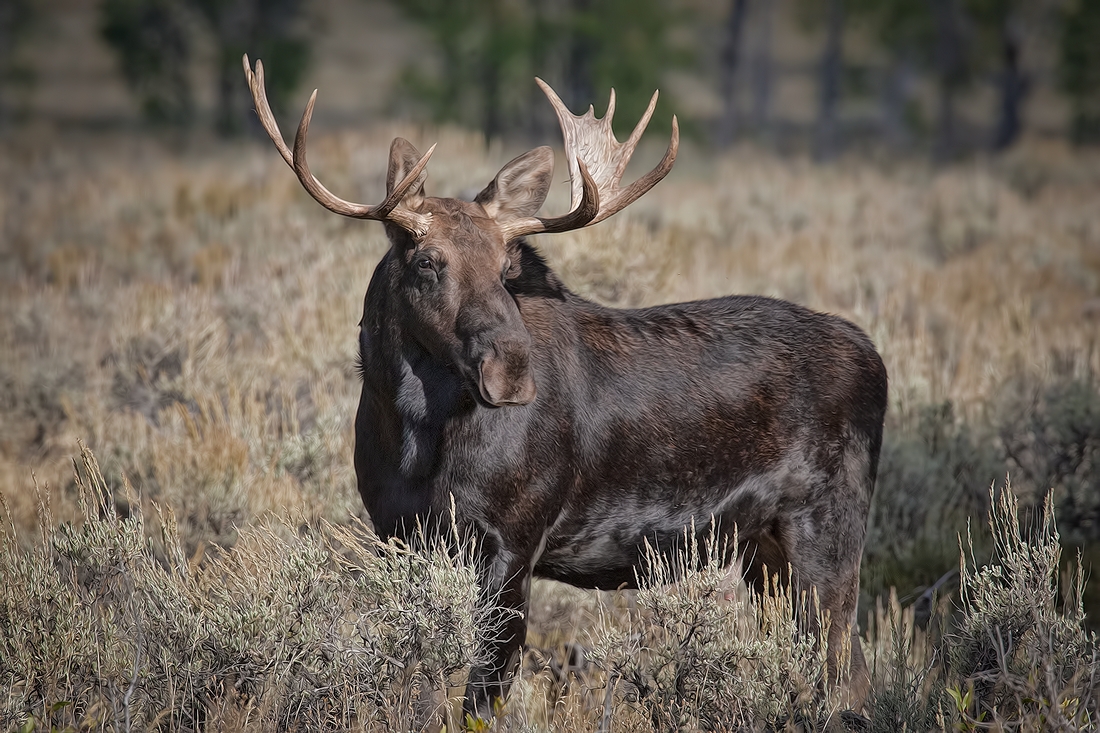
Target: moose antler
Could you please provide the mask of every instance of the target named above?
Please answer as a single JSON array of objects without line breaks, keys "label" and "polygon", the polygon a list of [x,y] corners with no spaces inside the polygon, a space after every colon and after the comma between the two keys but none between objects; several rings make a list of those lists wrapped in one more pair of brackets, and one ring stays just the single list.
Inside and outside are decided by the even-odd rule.
[{"label": "moose antler", "polygon": [[628,206],[654,187],[672,168],[678,151],[679,135],[677,118],[673,116],[671,140],[664,157],[655,168],[625,188],[620,188],[620,182],[631,157],[652,116],[658,97],[655,91],[645,112],[626,142],[620,144],[615,137],[611,125],[615,107],[615,92],[612,88],[606,115],[596,120],[592,105],[584,115],[573,115],[549,85],[537,77],[537,82],[553,106],[562,129],[571,183],[571,212],[556,218],[530,217],[506,223],[502,227],[506,239],[541,232],[558,232],[581,228],[600,222]]},{"label": "moose antler", "polygon": [[436,146],[432,146],[392,191],[382,203],[374,206],[349,202],[333,194],[313,176],[309,169],[306,157],[306,139],[318,90],[311,95],[296,133],[293,152],[287,147],[267,100],[262,62],[258,59],[254,73],[246,53],[242,59],[246,77],[261,124],[288,165],[293,169],[304,188],[314,199],[328,210],[348,217],[392,222],[416,236],[422,236],[427,232],[432,215],[419,213],[400,206],[407,192],[422,180],[421,176]]}]

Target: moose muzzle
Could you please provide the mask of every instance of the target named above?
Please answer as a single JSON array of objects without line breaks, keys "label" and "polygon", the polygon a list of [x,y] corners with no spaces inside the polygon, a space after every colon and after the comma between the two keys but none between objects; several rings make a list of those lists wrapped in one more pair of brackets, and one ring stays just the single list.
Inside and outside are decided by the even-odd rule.
[{"label": "moose muzzle", "polygon": [[497,407],[527,405],[534,401],[536,394],[536,386],[530,366],[530,348],[529,339],[512,338],[495,340],[481,360],[478,369],[478,386],[481,397],[488,403]]}]

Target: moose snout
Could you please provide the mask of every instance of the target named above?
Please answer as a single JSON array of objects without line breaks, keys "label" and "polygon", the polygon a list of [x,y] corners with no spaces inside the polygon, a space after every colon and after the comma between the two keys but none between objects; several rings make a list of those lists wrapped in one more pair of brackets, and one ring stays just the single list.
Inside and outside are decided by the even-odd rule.
[{"label": "moose snout", "polygon": [[488,403],[497,407],[527,405],[534,401],[537,391],[530,364],[530,347],[527,339],[509,339],[494,342],[481,359],[478,369],[478,385],[481,396]]}]

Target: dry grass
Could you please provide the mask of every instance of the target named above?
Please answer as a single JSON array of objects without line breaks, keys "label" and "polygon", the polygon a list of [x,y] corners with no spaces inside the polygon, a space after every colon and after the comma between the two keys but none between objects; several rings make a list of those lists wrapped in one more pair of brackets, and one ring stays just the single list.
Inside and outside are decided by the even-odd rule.
[{"label": "dry grass", "polygon": [[[353,365],[361,299],[374,265],[386,246],[380,226],[330,216],[307,198],[271,147],[195,147],[175,155],[149,139],[25,139],[0,142],[0,490],[23,549],[32,552],[40,507],[31,477],[49,486],[53,522],[81,522],[80,492],[69,461],[81,439],[97,454],[117,512],[145,520],[139,531],[155,535],[162,529],[155,506],[172,508],[182,553],[201,572],[224,560],[215,548],[255,545],[274,513],[314,527],[346,524],[362,511],[353,481],[351,424],[359,391]],[[582,294],[616,305],[633,306],[736,292],[774,295],[847,316],[870,332],[891,371],[891,425],[898,429],[927,405],[952,401],[954,422],[985,417],[1014,379],[1043,384],[1100,374],[1100,350],[1094,344],[1100,323],[1100,159],[1034,143],[1005,158],[936,171],[920,164],[847,161],[826,168],[740,150],[713,162],[686,153],[676,173],[629,211],[591,231],[541,238],[538,244],[567,283]],[[608,604],[642,604],[626,595],[611,599],[536,583],[526,677],[517,688],[508,718],[522,727],[596,726],[604,714],[602,683],[591,661],[573,659]],[[381,199],[388,140],[400,133],[421,146],[441,142],[430,171],[429,191],[450,196],[483,185],[515,151],[483,148],[478,137],[451,130],[383,130],[317,137],[310,150],[314,168],[333,190],[365,201]],[[916,690],[920,664],[894,667],[882,689]],[[633,703],[623,702],[616,721],[656,719]],[[981,492],[1004,470],[989,475],[975,470],[972,489]],[[880,623],[902,627],[900,607],[880,612]],[[561,211],[566,187],[558,185],[550,208]]]}]

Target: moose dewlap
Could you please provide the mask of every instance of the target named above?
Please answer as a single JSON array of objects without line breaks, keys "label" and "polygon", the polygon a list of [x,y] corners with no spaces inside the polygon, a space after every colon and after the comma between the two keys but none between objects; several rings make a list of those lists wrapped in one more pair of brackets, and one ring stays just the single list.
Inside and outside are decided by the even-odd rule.
[{"label": "moose dewlap", "polygon": [[553,151],[541,146],[510,161],[472,202],[425,195],[426,166],[435,146],[423,155],[401,137],[391,144],[386,200],[373,206],[338,199],[313,176],[306,161],[306,137],[317,92],[310,99],[291,148],[287,148],[267,102],[261,62],[252,70],[246,56],[244,66],[261,123],[308,193],[335,214],[382,221],[391,244],[368,285],[359,335],[363,385],[356,421],[355,466],[362,498],[380,536],[403,536],[450,518],[453,496],[457,526],[479,538],[483,585],[508,610],[481,666],[470,672],[464,709],[486,719],[509,688],[525,634],[530,575],[609,590],[633,582],[647,543],[672,553],[685,542],[685,527],[738,539],[728,558],[741,557],[747,580],[763,588],[765,572],[786,571],[795,590],[817,595],[829,619],[828,652],[833,669],[851,640],[852,688],[857,700],[867,690],[867,670],[854,629],[861,556],[879,457],[887,395],[886,368],[867,335],[848,321],[768,297],[738,296],[634,310],[610,309],[571,293],[526,238],[530,234],[574,230],[600,222],[641,197],[671,170],[679,144],[676,118],[667,152],[656,168],[625,188],[620,185],[625,168],[655,108],[657,93],[626,143],[612,135],[613,91],[605,117],[573,115],[541,79],[563,131],[572,191],[570,212],[550,219],[538,216],[553,177]]}]

